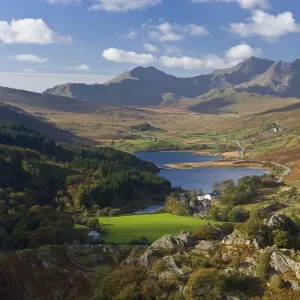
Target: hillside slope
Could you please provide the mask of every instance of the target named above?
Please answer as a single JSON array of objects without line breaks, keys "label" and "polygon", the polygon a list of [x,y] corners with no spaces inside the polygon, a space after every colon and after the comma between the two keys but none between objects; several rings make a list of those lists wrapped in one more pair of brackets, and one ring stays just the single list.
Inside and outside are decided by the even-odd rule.
[{"label": "hillside slope", "polygon": [[69,132],[61,130],[57,128],[53,125],[37,117],[27,113],[21,109],[16,107],[7,105],[0,102],[0,121],[8,121],[20,123],[24,124],[27,128],[31,129],[36,130],[47,135],[51,137],[58,142],[73,143],[77,143],[89,145],[95,145],[94,141],[86,138],[78,137]]},{"label": "hillside slope", "polygon": [[95,106],[91,103],[76,99],[47,94],[43,94],[31,92],[27,91],[3,87],[0,86],[0,102],[10,105],[17,106],[22,108],[29,107],[39,107],[41,108],[67,112],[92,112],[95,110]]}]

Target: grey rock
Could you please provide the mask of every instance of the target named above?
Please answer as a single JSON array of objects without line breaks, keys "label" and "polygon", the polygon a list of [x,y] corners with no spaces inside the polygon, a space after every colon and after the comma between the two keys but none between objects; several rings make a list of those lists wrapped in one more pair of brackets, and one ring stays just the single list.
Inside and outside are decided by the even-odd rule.
[{"label": "grey rock", "polygon": [[199,241],[197,245],[196,244],[195,249],[205,251],[214,251],[218,250],[219,246],[219,242],[215,241],[209,241],[201,240],[203,241]]},{"label": "grey rock", "polygon": [[294,280],[285,280],[286,283],[288,283],[290,289],[294,290],[295,291],[300,291],[300,281]]},{"label": "grey rock", "polygon": [[179,234],[180,235],[174,236],[170,235],[166,235],[154,242],[150,247],[150,248],[155,249],[163,249],[168,251],[179,248],[190,247],[195,245],[196,243],[196,238],[188,232],[184,231]]},{"label": "grey rock", "polygon": [[279,213],[271,216],[271,218],[267,221],[267,225],[270,229],[275,230],[291,231],[296,227],[294,221],[293,223],[292,219],[287,216],[283,214],[279,214]]},{"label": "grey rock", "polygon": [[155,260],[160,257],[160,252],[158,250],[152,249],[148,249],[146,252],[137,259],[137,263],[140,265],[145,266],[150,266],[154,260]]},{"label": "grey rock", "polygon": [[222,244],[229,245],[247,245],[250,247],[257,249],[263,248],[267,246],[267,243],[262,236],[250,237],[236,229],[232,234],[227,236],[223,239]]},{"label": "grey rock", "polygon": [[284,274],[288,272],[293,272],[298,279],[300,279],[300,263],[295,261],[293,259],[277,250],[272,253],[272,254],[270,258],[270,265],[276,274]]},{"label": "grey rock", "polygon": [[181,240],[184,244],[187,247],[191,247],[195,246],[197,242],[196,237],[191,234],[190,232],[186,231],[182,231],[178,236],[177,234],[177,239]]},{"label": "grey rock", "polygon": [[178,264],[174,258],[173,256],[167,256],[161,259],[165,262],[165,268],[159,275],[159,276],[161,279],[172,278],[179,275],[180,276],[185,277],[192,273],[193,271],[194,270],[185,265]]}]

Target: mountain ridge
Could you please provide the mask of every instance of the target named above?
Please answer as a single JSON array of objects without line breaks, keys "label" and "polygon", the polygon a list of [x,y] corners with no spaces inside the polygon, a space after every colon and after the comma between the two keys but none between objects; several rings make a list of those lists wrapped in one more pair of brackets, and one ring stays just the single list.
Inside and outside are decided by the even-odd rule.
[{"label": "mountain ridge", "polygon": [[125,72],[103,84],[76,84],[72,83],[56,86],[45,91],[44,93],[60,96],[64,96],[109,105],[157,105],[167,103],[174,103],[183,98],[193,98],[201,96],[214,89],[220,90],[228,88],[237,87],[245,83],[250,82],[265,73],[275,62],[271,60],[253,57],[251,57],[231,68],[217,70],[210,74],[206,74],[192,77],[182,78],[167,74],[153,67],[137,67],[130,71]]}]

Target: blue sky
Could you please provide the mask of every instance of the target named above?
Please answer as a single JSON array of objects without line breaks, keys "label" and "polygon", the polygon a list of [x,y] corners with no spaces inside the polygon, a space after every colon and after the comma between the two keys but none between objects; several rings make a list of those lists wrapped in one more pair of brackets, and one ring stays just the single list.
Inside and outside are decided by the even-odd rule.
[{"label": "blue sky", "polygon": [[152,65],[168,73],[183,77],[192,76],[210,72],[215,69],[232,66],[252,55],[277,60],[292,61],[300,56],[300,0],[117,0],[0,0],[0,85],[40,92],[57,84],[71,82],[102,83],[119,74],[140,65],[146,66]]}]

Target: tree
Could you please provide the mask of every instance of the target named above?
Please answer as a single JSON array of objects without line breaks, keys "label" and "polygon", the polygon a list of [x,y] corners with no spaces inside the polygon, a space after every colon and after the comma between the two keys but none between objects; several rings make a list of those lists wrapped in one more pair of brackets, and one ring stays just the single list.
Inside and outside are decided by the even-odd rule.
[{"label": "tree", "polygon": [[248,211],[244,209],[240,206],[235,206],[237,207],[233,207],[231,211],[230,211],[228,215],[229,217],[229,221],[234,222],[245,222],[249,217],[249,211]]},{"label": "tree", "polygon": [[212,185],[212,191],[215,192],[219,192],[221,190],[222,186],[219,182],[214,182]]},{"label": "tree", "polygon": [[233,180],[229,179],[231,180],[226,180],[222,181],[221,188],[222,190],[227,191],[228,191],[234,188],[235,187],[235,183],[234,180]]},{"label": "tree", "polygon": [[209,219],[217,221],[221,221],[222,220],[220,216],[220,211],[218,207],[214,206],[212,206],[209,211],[208,215]]}]

